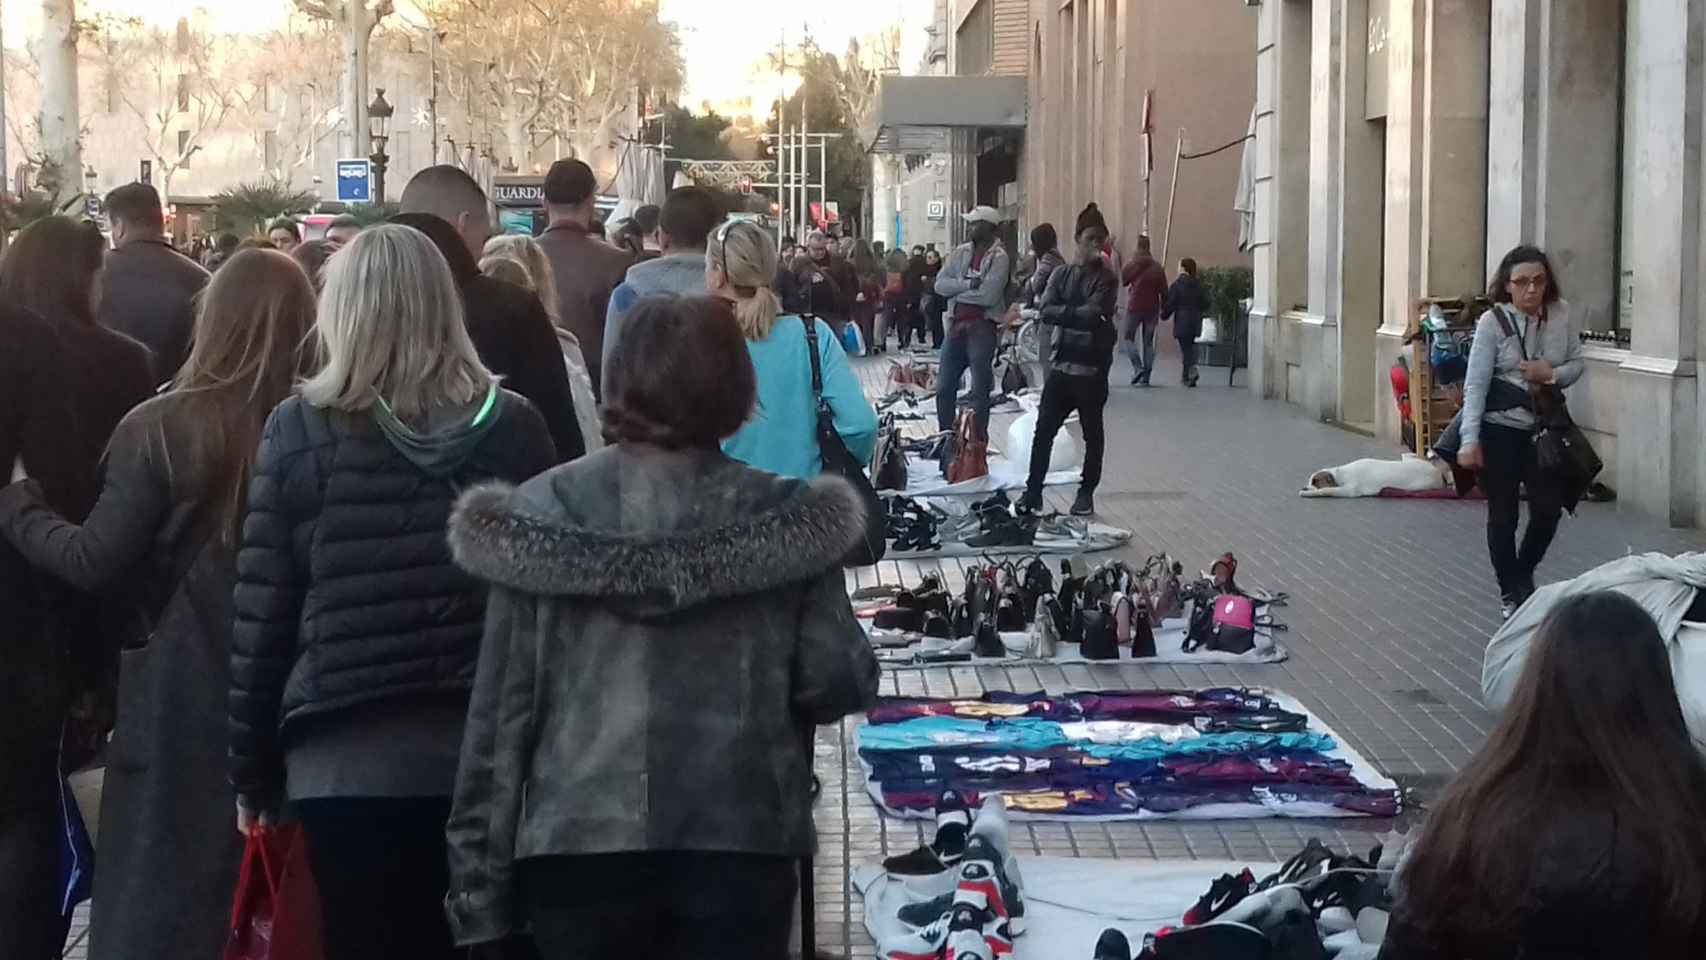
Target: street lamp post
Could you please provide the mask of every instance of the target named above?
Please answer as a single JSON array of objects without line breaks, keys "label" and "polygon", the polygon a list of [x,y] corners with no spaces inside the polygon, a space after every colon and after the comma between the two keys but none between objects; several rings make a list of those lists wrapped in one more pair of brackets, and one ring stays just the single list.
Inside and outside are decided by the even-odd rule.
[{"label": "street lamp post", "polygon": [[389,123],[393,113],[393,107],[385,98],[385,88],[377,88],[375,98],[368,108],[368,112],[371,154],[369,158],[372,164],[374,179],[374,202],[382,204],[386,199],[385,175],[390,157],[386,153]]}]

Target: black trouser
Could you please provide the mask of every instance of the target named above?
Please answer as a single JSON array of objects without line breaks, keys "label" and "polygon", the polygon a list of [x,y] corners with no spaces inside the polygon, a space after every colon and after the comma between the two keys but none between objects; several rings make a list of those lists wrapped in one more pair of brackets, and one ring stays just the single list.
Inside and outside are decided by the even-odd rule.
[{"label": "black trouser", "polygon": [[[1534,574],[1555,535],[1562,512],[1562,503],[1555,485],[1537,471],[1532,431],[1484,423],[1479,438],[1485,461],[1479,479],[1488,501],[1487,541],[1490,556],[1502,595],[1509,597],[1531,590]],[[1529,521],[1519,549],[1515,540],[1520,514],[1520,487],[1526,483],[1529,503]]]},{"label": "black trouser", "polygon": [[1188,385],[1196,382],[1198,378],[1197,362],[1198,346],[1194,336],[1189,338],[1183,337],[1176,338],[1180,347],[1182,362],[1182,383]]},{"label": "black trouser", "polygon": [[946,304],[945,298],[938,296],[931,296],[925,311],[926,315],[926,322],[933,349],[940,349],[946,338],[944,319]]},{"label": "black trouser", "polygon": [[70,924],[60,911],[59,895],[61,815],[57,756],[51,753],[37,758],[18,757],[9,759],[0,791],[0,956],[10,960],[59,960]]},{"label": "black trouser", "polygon": [[1040,497],[1048,470],[1053,441],[1074,409],[1079,413],[1085,446],[1081,491],[1092,494],[1100,481],[1105,447],[1104,410],[1109,394],[1107,369],[1095,375],[1079,376],[1051,370],[1046,378],[1040,403],[1030,462],[1027,494]]},{"label": "black trouser", "polygon": [[544,960],[625,960],[646,956],[678,960],[784,960],[788,957],[793,904],[798,882],[795,859],[730,853],[648,852],[535,858],[519,862],[520,899]]},{"label": "black trouser", "polygon": [[442,904],[449,886],[445,828],[451,805],[448,797],[420,798],[335,798],[301,801],[294,806],[307,835],[311,866],[321,899],[326,960],[459,960],[464,953],[454,947]]}]

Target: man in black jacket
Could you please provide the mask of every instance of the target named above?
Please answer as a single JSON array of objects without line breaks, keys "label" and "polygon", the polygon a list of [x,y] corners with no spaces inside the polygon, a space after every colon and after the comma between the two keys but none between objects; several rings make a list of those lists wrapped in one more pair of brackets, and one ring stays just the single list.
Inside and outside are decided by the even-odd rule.
[{"label": "man in black jacket", "polygon": [[1117,335],[1113,324],[1120,279],[1101,255],[1109,233],[1097,205],[1091,203],[1078,217],[1075,233],[1077,248],[1073,264],[1055,268],[1040,302],[1039,322],[1059,328],[1040,404],[1031,455],[1027,490],[1019,504],[1020,511],[1034,512],[1042,507],[1042,488],[1048,472],[1054,438],[1074,409],[1079,413],[1086,449],[1080,490],[1070,512],[1077,517],[1094,513],[1093,495],[1101,476],[1105,439],[1103,415],[1109,392],[1108,381]]},{"label": "man in black jacket", "polygon": [[153,357],[153,378],[157,384],[171,380],[188,355],[195,313],[194,299],[209,280],[209,272],[167,244],[160,196],[152,185],[135,182],[110,191],[105,200],[115,250],[105,260],[99,321],[102,325],[126,335],[148,347]]},{"label": "man in black jacket", "polygon": [[565,462],[585,454],[585,443],[578,426],[565,365],[552,322],[536,294],[481,274],[477,261],[492,231],[485,193],[469,175],[455,166],[443,165],[423,169],[406,185],[400,205],[404,213],[393,221],[425,232],[445,256],[463,294],[467,329],[484,365],[504,378],[504,385],[530,400],[545,419],[560,459]]}]

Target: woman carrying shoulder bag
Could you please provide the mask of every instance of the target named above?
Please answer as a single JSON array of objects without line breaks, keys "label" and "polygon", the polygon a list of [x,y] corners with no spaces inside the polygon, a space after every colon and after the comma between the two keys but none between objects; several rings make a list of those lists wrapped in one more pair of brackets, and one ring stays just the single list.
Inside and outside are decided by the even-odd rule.
[{"label": "woman carrying shoulder bag", "polygon": [[[1571,306],[1563,299],[1546,254],[1526,244],[1510,251],[1501,262],[1488,288],[1494,305],[1478,322],[1466,374],[1458,467],[1478,471],[1488,504],[1487,541],[1500,592],[1503,615],[1507,618],[1535,591],[1534,575],[1554,537],[1564,506],[1561,485],[1538,468],[1534,439],[1541,425],[1528,398],[1541,385],[1563,390],[1580,378],[1584,369],[1581,342]],[[1516,534],[1520,516],[1520,492],[1527,486],[1530,519],[1519,549]]]},{"label": "woman carrying shoulder bag", "polygon": [[[824,470],[817,432],[817,402],[813,394],[811,354],[804,322],[799,316],[783,314],[771,285],[776,274],[776,250],[769,236],[754,224],[731,221],[718,230],[707,247],[707,287],[712,296],[730,303],[746,342],[757,380],[757,406],[751,419],[721,446],[731,458],[783,477],[811,479]],[[823,396],[833,413],[835,429],[855,462],[868,463],[875,446],[879,420],[826,322],[813,317]]]}]

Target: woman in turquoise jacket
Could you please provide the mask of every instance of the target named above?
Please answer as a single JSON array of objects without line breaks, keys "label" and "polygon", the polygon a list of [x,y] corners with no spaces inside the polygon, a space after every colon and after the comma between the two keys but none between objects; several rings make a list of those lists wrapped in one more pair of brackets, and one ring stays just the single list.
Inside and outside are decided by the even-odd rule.
[{"label": "woman in turquoise jacket", "polygon": [[822,471],[816,428],[816,402],[813,395],[807,321],[815,330],[824,397],[833,413],[835,427],[853,457],[867,462],[876,443],[877,417],[828,325],[821,319],[784,314],[772,285],[777,274],[778,254],[769,236],[759,226],[733,220],[720,228],[707,248],[706,284],[711,295],[731,302],[743,332],[756,375],[758,395],[754,416],[741,431],[723,443],[723,451],[735,460],[784,477],[811,479]]}]

